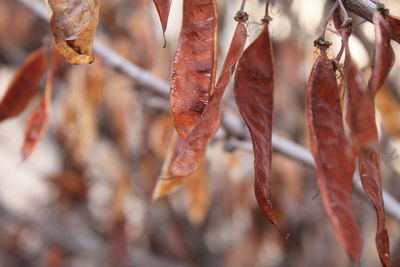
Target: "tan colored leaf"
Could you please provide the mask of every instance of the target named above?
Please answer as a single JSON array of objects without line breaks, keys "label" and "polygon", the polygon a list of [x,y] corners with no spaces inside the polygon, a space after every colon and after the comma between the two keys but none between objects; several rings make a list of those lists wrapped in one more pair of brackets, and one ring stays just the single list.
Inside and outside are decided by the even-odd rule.
[{"label": "tan colored leaf", "polygon": [[92,45],[98,22],[99,12],[99,0],[47,0],[52,11],[52,16],[50,22],[57,49],[70,64],[88,64],[93,62],[94,58],[92,55]]}]

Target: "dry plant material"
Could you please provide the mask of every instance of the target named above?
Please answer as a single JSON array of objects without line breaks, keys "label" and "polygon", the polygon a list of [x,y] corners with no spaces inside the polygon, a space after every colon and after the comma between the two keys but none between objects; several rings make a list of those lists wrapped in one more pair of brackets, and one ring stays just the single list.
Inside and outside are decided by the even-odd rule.
[{"label": "dry plant material", "polygon": [[44,94],[38,106],[29,116],[26,124],[25,135],[21,153],[24,160],[31,154],[45,132],[48,127],[49,120],[51,109],[51,103],[52,93],[54,85],[54,81],[56,73],[60,60],[60,56],[58,52],[54,49],[53,49],[45,89]]},{"label": "dry plant material", "polygon": [[157,11],[159,15],[160,20],[162,27],[164,35],[167,28],[168,19],[170,10],[170,8],[172,1],[170,0],[153,0],[154,3],[156,7]]},{"label": "dry plant material", "polygon": [[397,101],[395,97],[388,87],[382,87],[376,94],[374,100],[376,106],[381,116],[383,126],[388,133],[396,138],[400,138],[400,105]]},{"label": "dry plant material", "polygon": [[306,100],[307,122],[309,131],[311,150],[316,163],[317,178],[324,206],[330,220],[340,240],[343,244],[348,254],[353,261],[359,262],[362,244],[361,236],[352,211],[352,179],[355,167],[350,145],[345,135],[340,103],[339,88],[335,74],[335,69],[333,61],[328,58],[327,53],[328,46],[321,44],[319,47],[320,53],[312,69],[307,86]]},{"label": "dry plant material", "polygon": [[274,64],[271,40],[270,40],[268,23],[266,22],[262,31],[258,37],[244,52],[238,64],[235,76],[235,83],[234,90],[236,103],[242,116],[248,127],[250,132],[253,144],[255,177],[254,188],[256,198],[261,209],[268,219],[273,225],[277,226],[277,222],[272,210],[272,202],[270,180],[271,180],[272,132],[273,102],[274,80]]},{"label": "dry plant material", "polygon": [[354,155],[358,156],[362,149],[377,149],[378,136],[375,121],[375,112],[372,95],[365,84],[362,73],[353,61],[349,45],[349,40],[352,30],[352,23],[347,21],[338,9],[334,14],[334,18],[335,26],[339,32],[342,39],[342,43],[344,47],[345,54],[344,69],[344,75],[345,87],[347,91],[348,99],[346,118],[346,121],[351,131],[352,148]]},{"label": "dry plant material", "polygon": [[377,218],[376,246],[383,266],[390,266],[390,258],[389,239],[385,224],[385,219],[384,208],[381,185],[379,155],[377,150],[378,134],[375,119],[374,95],[380,88],[386,80],[389,72],[393,64],[394,54],[390,45],[389,32],[389,28],[380,11],[378,11],[374,14],[375,34],[376,38],[373,70],[369,84],[369,88],[364,85],[363,76],[352,60],[348,42],[351,31],[351,24],[347,25],[343,25],[344,18],[337,11],[335,14],[335,23],[340,32],[346,53],[344,66],[345,70],[345,79],[349,98],[348,105],[347,121],[352,132],[353,150],[358,157],[359,171],[362,184],[365,191],[375,207]]},{"label": "dry plant material", "polygon": [[216,69],[217,51],[217,28],[218,24],[217,9],[215,0],[185,0],[183,10],[183,22],[178,44],[172,66],[170,98],[172,115],[177,132],[185,140],[193,128],[195,126],[208,102],[214,82]]},{"label": "dry plant material", "polygon": [[0,104],[0,121],[19,115],[29,104],[36,94],[38,90],[39,84],[48,64],[48,55],[47,57],[48,50],[43,47],[33,52],[27,57],[25,61],[18,70],[10,84]]},{"label": "dry plant material", "polygon": [[243,52],[247,37],[247,31],[243,19],[239,19],[222,71],[216,84],[214,92],[211,96],[208,103],[193,129],[185,141],[176,158],[171,167],[171,173],[172,177],[184,177],[194,172],[199,166],[204,159],[208,144],[220,126],[222,97],[227,86],[234,71],[235,67]]},{"label": "dry plant material", "polygon": [[88,64],[94,62],[94,57],[92,54],[92,46],[99,17],[99,10],[100,0],[48,0],[48,3],[52,11],[52,15],[50,20],[51,26],[57,49],[70,64]]},{"label": "dry plant material", "polygon": [[375,44],[373,61],[372,68],[372,73],[371,77],[369,81],[369,89],[373,97],[376,93],[382,86],[386,80],[393,65],[394,64],[395,56],[393,49],[391,45],[391,32],[389,23],[385,20],[383,11],[378,11],[374,13],[373,22],[375,26]]}]

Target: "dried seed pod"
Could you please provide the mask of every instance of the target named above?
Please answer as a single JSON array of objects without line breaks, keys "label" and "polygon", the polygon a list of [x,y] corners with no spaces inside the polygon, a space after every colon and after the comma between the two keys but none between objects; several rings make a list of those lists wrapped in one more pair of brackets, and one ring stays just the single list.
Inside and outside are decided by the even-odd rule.
[{"label": "dried seed pod", "polygon": [[184,0],[183,21],[178,45],[172,66],[170,98],[172,115],[177,132],[185,140],[197,122],[208,102],[214,83],[216,69],[217,51],[217,28],[218,22],[217,13],[217,9],[215,0]]},{"label": "dried seed pod", "polygon": [[307,122],[309,131],[311,150],[316,163],[317,178],[324,206],[330,220],[340,240],[346,249],[347,253],[353,261],[359,262],[362,245],[361,236],[352,211],[352,179],[354,171],[354,159],[351,152],[351,148],[345,135],[340,103],[339,88],[336,78],[334,65],[327,55],[327,47],[322,46],[319,48],[320,54],[313,67],[308,82],[306,98]]},{"label": "dried seed pod", "polygon": [[270,40],[268,23],[265,23],[263,30],[256,40],[245,50],[238,64],[235,76],[235,81],[234,90],[236,103],[242,116],[248,127],[251,135],[253,145],[254,155],[255,182],[254,184],[255,194],[260,207],[271,223],[277,226],[277,222],[272,210],[272,202],[270,182],[271,179],[272,133],[273,101],[274,81],[274,64],[271,40]]}]

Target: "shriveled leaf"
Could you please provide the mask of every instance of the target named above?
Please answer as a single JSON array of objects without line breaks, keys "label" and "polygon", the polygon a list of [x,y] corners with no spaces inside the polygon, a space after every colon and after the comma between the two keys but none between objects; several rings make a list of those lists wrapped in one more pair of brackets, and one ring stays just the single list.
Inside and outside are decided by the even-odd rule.
[{"label": "shriveled leaf", "polygon": [[172,115],[177,132],[185,140],[197,122],[208,102],[211,93],[215,78],[217,54],[216,52],[217,44],[217,30],[218,22],[216,4],[215,0],[185,0],[184,3],[182,27],[176,52],[173,62],[172,68],[170,98]]},{"label": "shriveled leaf", "polygon": [[308,82],[306,99],[307,121],[310,138],[311,151],[315,159],[316,165],[317,178],[324,206],[330,220],[340,240],[343,244],[348,254],[353,261],[359,262],[362,245],[360,233],[352,211],[352,179],[355,166],[350,146],[345,135],[340,102],[339,89],[336,78],[334,65],[327,55],[326,47],[321,47],[319,56],[312,69]]},{"label": "shriveled leaf", "polygon": [[19,115],[28,105],[36,94],[38,90],[39,84],[44,73],[48,63],[47,50],[46,48],[40,48],[30,54],[15,75],[4,96],[0,104],[0,121]]},{"label": "shriveled leaf", "polygon": [[49,119],[51,107],[51,103],[52,93],[54,85],[54,81],[56,72],[60,59],[59,53],[55,50],[53,50],[51,62],[47,78],[45,90],[44,94],[37,108],[32,112],[28,118],[26,125],[25,134],[23,145],[21,150],[22,156],[25,160],[31,154],[45,132],[48,126]]},{"label": "shriveled leaf", "polygon": [[244,52],[238,64],[235,76],[235,83],[234,90],[236,103],[242,116],[248,127],[252,138],[255,161],[254,160],[255,178],[254,188],[256,197],[260,207],[271,223],[277,226],[277,222],[272,210],[271,187],[270,188],[272,145],[271,147],[272,129],[273,101],[274,79],[274,63],[271,42],[267,23],[260,35]]},{"label": "shriveled leaf", "polygon": [[393,136],[400,139],[400,104],[397,102],[395,97],[387,87],[385,87],[380,90],[376,93],[374,100],[376,106],[381,116],[382,120],[383,127]]},{"label": "shriveled leaf", "polygon": [[171,175],[174,177],[184,177],[195,171],[199,166],[205,156],[208,144],[220,126],[222,97],[227,86],[234,71],[235,66],[242,54],[247,37],[247,32],[243,21],[239,21],[232,40],[226,59],[216,86],[214,92],[210,98],[209,102],[201,115],[198,121],[180,150],[178,155],[171,167]]},{"label": "shriveled leaf", "polygon": [[386,223],[384,205],[382,194],[380,172],[379,153],[373,150],[368,150],[366,149],[361,152],[359,159],[359,170],[362,183],[364,190],[372,202],[376,211],[377,217],[377,229],[376,236],[375,240],[377,249],[382,265],[386,267],[391,266],[390,259],[389,236],[385,225]]},{"label": "shriveled leaf", "polygon": [[370,92],[374,95],[382,86],[386,80],[393,65],[394,64],[395,56],[393,49],[391,46],[390,30],[390,26],[380,11],[374,12],[373,20],[375,27],[375,46],[373,62],[372,67],[372,74],[369,82],[369,86]]},{"label": "shriveled leaf", "polygon": [[52,11],[52,16],[50,22],[57,49],[70,64],[88,64],[93,62],[94,58],[92,54],[92,45],[99,17],[99,0],[47,0]]},{"label": "shriveled leaf", "polygon": [[168,19],[170,10],[170,5],[171,7],[172,0],[153,0],[154,3],[158,12],[159,16],[164,34],[167,28]]},{"label": "shriveled leaf", "polygon": [[365,83],[361,72],[352,59],[349,43],[349,39],[351,32],[351,23],[346,26],[342,27],[344,20],[339,12],[335,12],[335,25],[341,36],[345,51],[344,72],[344,79],[348,97],[346,121],[351,131],[351,137],[353,153],[357,156],[363,148],[372,148],[377,149],[377,142],[378,138],[375,120],[375,111],[373,103],[373,97]]},{"label": "shriveled leaf", "polygon": [[386,20],[390,26],[391,38],[397,42],[400,43],[400,17],[394,16],[389,14],[385,14],[386,16],[385,15]]}]

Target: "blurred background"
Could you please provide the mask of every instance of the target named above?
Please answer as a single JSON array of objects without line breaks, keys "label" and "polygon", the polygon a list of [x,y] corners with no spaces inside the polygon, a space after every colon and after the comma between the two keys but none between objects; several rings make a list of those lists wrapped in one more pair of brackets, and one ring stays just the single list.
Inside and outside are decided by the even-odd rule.
[{"label": "blurred background", "polygon": [[[165,156],[173,128],[167,99],[155,94],[107,66],[98,56],[96,62],[88,66],[68,66],[65,62],[57,78],[50,128],[30,158],[21,163],[20,151],[27,115],[38,103],[39,97],[23,115],[0,123],[0,267],[29,266],[57,267],[62,266],[84,267],[129,266],[147,267],[170,266],[289,267],[352,266],[327,219],[318,191],[314,170],[278,153],[274,153],[272,186],[274,209],[282,229],[291,235],[286,240],[265,219],[258,208],[253,191],[253,158],[250,152],[229,147],[229,133],[220,133],[208,150],[206,162],[185,187],[151,206],[151,195]],[[271,33],[275,52],[276,73],[274,133],[306,146],[308,141],[304,111],[306,82],[316,54],[312,41],[318,37],[331,0],[278,0],[272,9]],[[100,21],[96,38],[139,66],[168,81],[172,59],[180,29],[182,0],[173,0],[167,34],[167,47],[163,48],[162,30],[152,0],[108,0],[101,3]],[[0,95],[4,92],[18,67],[29,53],[51,39],[49,24],[16,0],[0,0]],[[387,85],[378,95],[377,104],[381,143],[383,188],[400,201],[400,104],[400,64],[396,62]],[[380,266],[375,244],[376,215],[370,201],[360,194],[354,194],[354,211],[364,238],[361,266]],[[373,49],[374,29],[370,23],[362,23],[356,27],[351,43],[354,58],[367,75]],[[240,5],[239,0],[219,0],[220,36],[219,49],[221,66],[236,24],[233,18]],[[248,0],[246,10],[250,15],[248,26],[251,42],[261,30],[260,20],[263,16],[263,1]],[[400,266],[400,222],[388,217],[387,225],[390,236],[393,266]],[[239,121],[230,86],[224,104],[224,116]],[[328,27],[328,38],[333,44],[330,55],[335,56],[340,48],[340,41],[331,23]],[[383,1],[393,14],[400,15],[400,3],[394,0]],[[396,55],[400,55],[399,45],[393,43]]]}]

